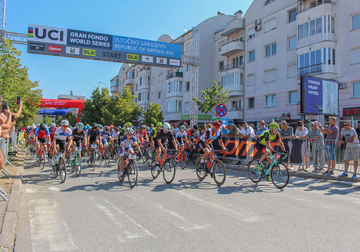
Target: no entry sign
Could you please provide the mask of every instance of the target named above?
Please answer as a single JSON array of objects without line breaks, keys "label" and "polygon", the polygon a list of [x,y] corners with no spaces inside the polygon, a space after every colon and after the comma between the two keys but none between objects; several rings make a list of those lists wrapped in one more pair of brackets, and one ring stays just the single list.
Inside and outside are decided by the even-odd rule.
[{"label": "no entry sign", "polygon": [[227,107],[223,104],[218,104],[216,108],[216,114],[220,117],[224,117],[227,113]]}]

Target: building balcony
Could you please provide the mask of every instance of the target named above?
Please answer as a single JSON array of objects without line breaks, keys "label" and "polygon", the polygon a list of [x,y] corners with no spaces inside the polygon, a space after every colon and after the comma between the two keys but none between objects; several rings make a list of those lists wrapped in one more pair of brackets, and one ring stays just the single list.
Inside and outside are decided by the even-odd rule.
[{"label": "building balcony", "polygon": [[150,76],[151,72],[150,67],[143,67],[139,69],[139,77],[148,76]]},{"label": "building balcony", "polygon": [[177,77],[182,78],[183,76],[183,72],[173,72],[175,73],[171,73],[167,75],[166,76],[166,80],[168,80],[168,79]]},{"label": "building balcony", "polygon": [[150,85],[140,85],[142,86],[138,86],[137,92],[138,91],[146,89],[150,89]]},{"label": "building balcony", "polygon": [[336,65],[325,65],[321,63],[319,64],[317,64],[300,68],[298,68],[298,77],[305,76],[303,75],[312,76],[326,74],[336,74]]},{"label": "building balcony", "polygon": [[230,108],[228,108],[228,113],[227,111],[226,117],[230,118],[228,119],[230,120],[234,120],[238,119],[242,120],[244,116],[244,114],[243,110],[237,109],[233,110]]},{"label": "building balcony", "polygon": [[133,78],[127,78],[124,83],[126,85],[134,85],[135,83],[135,79]]},{"label": "building balcony", "polygon": [[171,92],[167,92],[165,98],[178,97],[183,97],[183,92],[181,91],[169,91]]},{"label": "building balcony", "polygon": [[244,69],[244,64],[232,64],[234,63],[226,65],[221,69],[221,72],[230,71],[228,70],[237,69]]},{"label": "building balcony", "polygon": [[113,93],[118,91],[118,86],[112,86],[114,87],[110,87],[110,92],[112,92]]},{"label": "building balcony", "polygon": [[149,102],[149,100],[140,100],[142,101],[137,101],[137,104],[140,105],[147,105]]},{"label": "building balcony", "polygon": [[230,90],[229,93],[229,97],[239,96],[243,96],[244,94],[244,85],[239,83],[235,83],[237,84],[227,85],[223,86],[223,87],[226,93],[229,89]]},{"label": "building balcony", "polygon": [[242,51],[244,51],[244,41],[240,39],[236,39],[236,40],[225,42],[227,43],[222,44],[220,51],[222,56],[230,56],[234,54],[238,53]]},{"label": "building balcony", "polygon": [[[301,4],[299,8],[297,11],[297,15],[300,15],[306,12],[311,10],[317,13],[320,13],[324,15],[329,14],[333,14],[331,13],[326,13],[325,14],[324,9],[328,9],[333,7],[331,6],[336,6],[336,2],[331,0],[318,0],[316,1],[303,1],[302,6]],[[309,16],[308,12],[307,15]]]}]

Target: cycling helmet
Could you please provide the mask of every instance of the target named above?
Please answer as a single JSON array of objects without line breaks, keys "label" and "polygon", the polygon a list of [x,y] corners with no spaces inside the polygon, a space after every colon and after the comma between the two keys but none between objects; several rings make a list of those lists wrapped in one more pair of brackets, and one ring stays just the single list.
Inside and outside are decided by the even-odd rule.
[{"label": "cycling helmet", "polygon": [[183,131],[187,128],[183,125],[182,125],[178,128],[182,131]]},{"label": "cycling helmet", "polygon": [[69,126],[69,121],[67,120],[62,120],[61,122],[61,126]]},{"label": "cycling helmet", "polygon": [[29,126],[27,126],[27,130],[31,129],[31,127]]},{"label": "cycling helmet", "polygon": [[146,129],[147,126],[146,125],[142,125],[141,127],[142,129]]},{"label": "cycling helmet", "polygon": [[100,124],[96,125],[99,127],[97,128],[101,128],[100,129],[104,127]]},{"label": "cycling helmet", "polygon": [[105,126],[104,129],[105,131],[109,131],[109,127],[107,126]]},{"label": "cycling helmet", "polygon": [[279,129],[279,125],[276,123],[274,122],[270,124],[269,128],[272,129],[278,130]]},{"label": "cycling helmet", "polygon": [[151,129],[147,126],[146,129],[148,131]]},{"label": "cycling helmet", "polygon": [[198,126],[196,125],[195,125],[192,127],[196,130],[198,130]]},{"label": "cycling helmet", "polygon": [[163,129],[166,131],[170,131],[171,129],[171,125],[170,124],[166,122],[167,123],[164,123]]},{"label": "cycling helmet", "polygon": [[114,125],[110,125],[110,128],[114,128]]},{"label": "cycling helmet", "polygon": [[132,127],[132,123],[131,122],[127,122],[126,124],[125,122],[125,127]]},{"label": "cycling helmet", "polygon": [[91,127],[96,128],[98,127],[97,123],[93,123],[93,126]]},{"label": "cycling helmet", "polygon": [[221,125],[220,121],[215,121],[213,124],[214,127],[219,128],[221,127]]},{"label": "cycling helmet", "polygon": [[84,124],[82,123],[77,123],[76,126],[78,129],[83,130],[84,128]]},{"label": "cycling helmet", "polygon": [[85,130],[88,130],[90,127],[86,125],[86,127],[85,125],[83,129]]},{"label": "cycling helmet", "polygon": [[46,125],[43,123],[41,123],[40,126],[40,130],[45,130],[46,129]]},{"label": "cycling helmet", "polygon": [[34,123],[31,127],[32,129],[36,129],[36,125]]},{"label": "cycling helmet", "polygon": [[115,131],[119,131],[119,127],[115,127],[114,129]]},{"label": "cycling helmet", "polygon": [[162,127],[164,125],[160,122],[159,122],[157,123],[156,124],[157,127]]},{"label": "cycling helmet", "polygon": [[55,123],[51,123],[50,126],[52,128],[56,127],[56,124]]},{"label": "cycling helmet", "polygon": [[133,129],[132,128],[128,128],[125,130],[126,134],[133,134]]}]

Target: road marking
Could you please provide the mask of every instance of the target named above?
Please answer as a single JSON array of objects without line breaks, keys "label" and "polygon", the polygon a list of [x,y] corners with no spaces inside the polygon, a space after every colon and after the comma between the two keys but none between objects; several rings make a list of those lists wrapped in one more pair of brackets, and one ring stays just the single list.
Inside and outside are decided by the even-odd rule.
[{"label": "road marking", "polygon": [[61,216],[59,208],[57,203],[55,200],[47,199],[38,199],[34,200],[29,200],[29,208],[30,226],[32,241],[32,247],[33,251],[61,251],[78,250],[74,242],[69,228],[66,223]]},{"label": "road marking", "polygon": [[47,191],[61,192],[59,191],[61,190],[57,187],[50,187],[46,189],[42,188],[43,189],[35,189],[27,188],[25,189],[25,193],[30,194],[37,193],[41,193]]}]

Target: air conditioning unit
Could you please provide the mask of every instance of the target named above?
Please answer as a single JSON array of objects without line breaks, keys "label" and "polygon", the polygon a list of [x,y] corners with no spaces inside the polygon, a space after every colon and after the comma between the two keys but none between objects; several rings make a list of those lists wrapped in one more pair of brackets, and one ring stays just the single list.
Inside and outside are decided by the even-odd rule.
[{"label": "air conditioning unit", "polygon": [[255,22],[255,26],[259,24],[261,24],[261,19],[256,19]]},{"label": "air conditioning unit", "polygon": [[257,24],[255,27],[255,31],[260,31],[262,27],[261,24]]},{"label": "air conditioning unit", "polygon": [[339,89],[343,89],[346,88],[346,83],[344,82],[340,82],[339,85]]}]

